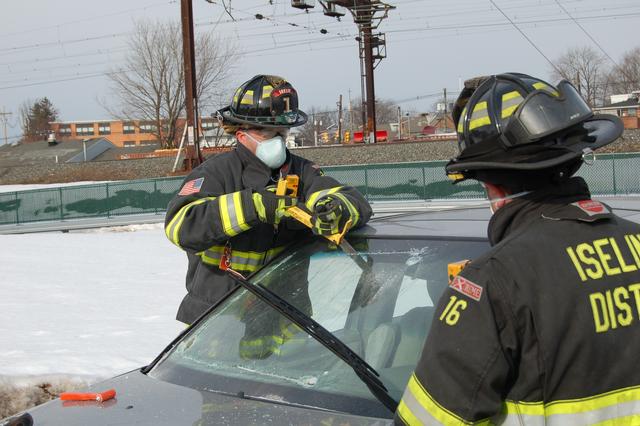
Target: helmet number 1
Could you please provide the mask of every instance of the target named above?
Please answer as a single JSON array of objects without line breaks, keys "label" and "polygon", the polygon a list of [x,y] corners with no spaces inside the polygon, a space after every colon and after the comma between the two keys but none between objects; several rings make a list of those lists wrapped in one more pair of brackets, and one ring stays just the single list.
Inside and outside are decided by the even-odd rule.
[{"label": "helmet number 1", "polygon": [[283,100],[285,104],[285,108],[284,110],[285,112],[289,112],[291,111],[290,104],[290,98],[288,97],[284,97]]},{"label": "helmet number 1", "polygon": [[460,312],[467,308],[467,301],[460,299],[456,296],[451,296],[450,300],[442,313],[439,318],[440,321],[444,321],[447,324],[451,326],[455,326],[460,318]]}]

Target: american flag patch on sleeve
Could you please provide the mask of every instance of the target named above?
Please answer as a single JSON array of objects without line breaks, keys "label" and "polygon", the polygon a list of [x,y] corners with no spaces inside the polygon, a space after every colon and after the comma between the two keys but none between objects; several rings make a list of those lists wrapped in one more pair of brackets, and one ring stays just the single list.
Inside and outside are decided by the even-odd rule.
[{"label": "american flag patch on sleeve", "polygon": [[199,192],[201,188],[204,181],[204,177],[202,177],[190,181],[184,184],[184,185],[178,194],[178,195],[183,196],[194,194]]}]

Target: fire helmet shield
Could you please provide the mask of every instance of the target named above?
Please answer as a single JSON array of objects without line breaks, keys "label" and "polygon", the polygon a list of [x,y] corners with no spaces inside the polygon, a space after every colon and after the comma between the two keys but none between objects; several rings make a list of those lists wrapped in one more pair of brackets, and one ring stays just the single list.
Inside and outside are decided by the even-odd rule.
[{"label": "fire helmet shield", "polygon": [[453,116],[457,131],[460,153],[446,165],[447,175],[456,181],[472,178],[480,171],[485,172],[493,170],[551,170],[562,164],[580,161],[585,152],[594,150],[615,141],[623,131],[622,123],[618,117],[611,115],[595,115],[574,87],[568,81],[562,81],[555,87],[539,79],[520,73],[506,73],[468,80],[456,103]]}]

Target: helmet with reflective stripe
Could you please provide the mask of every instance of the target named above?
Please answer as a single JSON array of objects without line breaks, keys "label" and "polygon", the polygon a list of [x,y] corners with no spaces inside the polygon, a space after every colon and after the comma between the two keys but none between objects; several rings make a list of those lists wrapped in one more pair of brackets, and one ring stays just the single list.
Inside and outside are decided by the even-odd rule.
[{"label": "helmet with reflective stripe", "polygon": [[611,115],[595,115],[574,87],[565,79],[555,87],[539,79],[520,73],[506,73],[485,77],[478,77],[467,81],[454,106],[452,113],[457,132],[460,154],[446,165],[447,174],[455,181],[473,178],[484,180],[490,175],[509,176],[514,179],[525,175],[529,181],[531,177],[550,175],[560,172],[566,177],[566,165],[571,165],[571,175],[578,169],[584,155],[617,139],[624,129],[619,118]]},{"label": "helmet with reflective stripe", "polygon": [[281,77],[268,75],[258,75],[243,84],[235,91],[230,105],[218,111],[218,117],[224,125],[244,125],[254,127],[294,127],[304,124],[307,120],[307,115],[302,111],[298,109],[298,94],[291,84]]}]

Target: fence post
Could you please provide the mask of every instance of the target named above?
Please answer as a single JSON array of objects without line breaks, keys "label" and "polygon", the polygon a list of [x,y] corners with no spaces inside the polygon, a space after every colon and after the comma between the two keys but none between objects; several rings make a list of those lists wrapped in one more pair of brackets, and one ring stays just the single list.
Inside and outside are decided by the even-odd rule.
[{"label": "fence post", "polygon": [[19,209],[20,205],[18,202],[18,193],[17,190],[14,194],[16,207],[15,213],[16,211],[16,224],[19,224],[20,222],[19,213]]},{"label": "fence post", "polygon": [[59,198],[60,216],[60,220],[64,220],[63,207],[63,203],[62,186],[58,187],[59,193]]},{"label": "fence post", "polygon": [[616,172],[616,158],[615,153],[612,153],[612,172],[613,190],[613,194],[618,196],[617,191]]},{"label": "fence post", "polygon": [[109,199],[110,195],[109,190],[109,183],[107,182],[105,186],[106,192],[105,204],[106,210],[107,218],[110,218],[110,204]]},{"label": "fence post", "polygon": [[369,195],[368,176],[368,168],[365,164],[364,168],[365,176],[365,198],[368,202],[369,200]]},{"label": "fence post", "polygon": [[155,179],[153,180],[154,184],[154,188],[153,195],[151,198],[154,205],[154,213],[157,214],[158,214],[157,201],[157,179]]},{"label": "fence post", "polygon": [[423,164],[422,168],[423,184],[423,200],[427,200],[426,180],[426,174],[425,167]]}]

